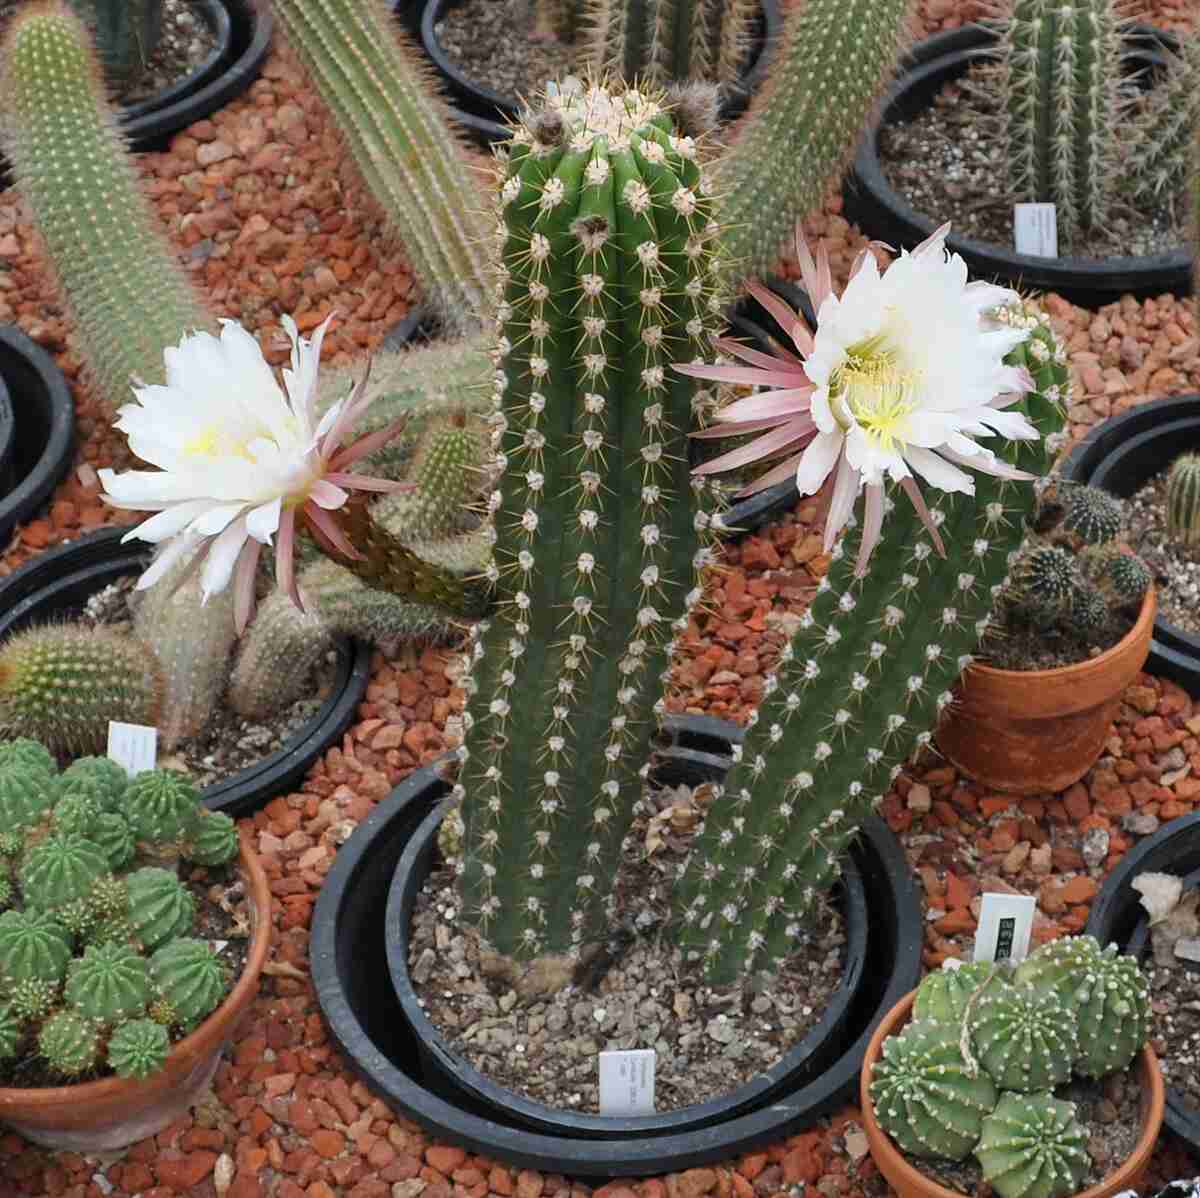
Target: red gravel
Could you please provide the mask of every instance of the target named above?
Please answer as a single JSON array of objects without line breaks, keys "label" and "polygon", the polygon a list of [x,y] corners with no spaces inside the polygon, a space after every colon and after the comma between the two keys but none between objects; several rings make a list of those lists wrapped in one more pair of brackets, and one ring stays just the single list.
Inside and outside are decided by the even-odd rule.
[{"label": "red gravel", "polygon": [[[158,1136],[103,1161],[36,1150],[14,1135],[0,1135],[0,1196],[275,1198],[584,1198],[590,1187],[479,1158],[434,1141],[367,1093],[326,1038],[307,973],[307,923],[337,846],[401,778],[448,747],[446,723],[463,699],[446,678],[446,652],[374,658],[372,681],[356,724],[311,772],[299,792],[277,798],[252,820],[272,885],[277,941],[263,986],[205,1103]],[[238,317],[258,334],[276,362],[287,353],[278,317],[294,311],[302,328],[312,328],[334,307],[343,317],[325,342],[329,362],[368,351],[408,308],[412,285],[401,251],[384,238],[380,214],[346,167],[331,123],[288,52],[277,48],[248,95],[174,139],[168,152],[139,158],[154,201],[184,261],[219,314]],[[1172,684],[1145,675],[1127,691],[1105,763],[1061,796],[1017,800],[987,793],[935,760],[899,777],[882,813],[904,842],[927,897],[925,961],[931,966],[969,946],[981,888],[1038,893],[1038,940],[1082,928],[1098,884],[1138,836],[1127,829],[1131,815],[1164,821],[1192,811],[1200,800],[1200,707]],[[676,675],[675,707],[742,721],[757,699],[789,618],[803,609],[824,567],[812,500],[728,552],[708,612],[694,623]],[[1162,395],[1200,389],[1200,334],[1188,304],[1171,299],[1122,302],[1094,315],[1050,296],[1048,306],[1070,349],[1078,399],[1070,414],[1075,434],[1111,413]],[[106,521],[93,471],[112,456],[27,214],[12,192],[0,193],[0,321],[13,320],[54,354],[74,386],[82,447],[79,467],[59,489],[44,515],[18,531],[0,562],[1,575],[32,554]],[[873,1171],[853,1106],[812,1130],[719,1167],[603,1186],[595,1198],[768,1198],[805,1182],[827,1197],[858,1194]],[[809,235],[829,238],[841,274],[862,242],[833,199],[805,223]],[[983,0],[920,0],[921,32],[953,27],[980,14]],[[1200,1171],[1165,1132],[1147,1183]],[[1162,26],[1188,28],[1190,0],[1155,0],[1145,14]]]}]

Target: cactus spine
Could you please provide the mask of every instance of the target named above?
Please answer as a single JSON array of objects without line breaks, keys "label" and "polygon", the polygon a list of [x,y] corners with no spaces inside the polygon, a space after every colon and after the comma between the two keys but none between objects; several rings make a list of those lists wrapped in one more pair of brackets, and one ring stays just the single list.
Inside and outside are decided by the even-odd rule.
[{"label": "cactus spine", "polygon": [[162,32],[163,0],[69,0],[73,8],[87,24],[92,33],[107,76],[115,84],[129,83],[139,76],[158,44]]},{"label": "cactus spine", "polygon": [[819,206],[827,188],[839,178],[856,145],[860,132],[906,41],[909,15],[916,6],[909,0],[809,0],[789,13],[769,82],[756,96],[740,135],[717,165],[717,190],[721,194],[725,244],[736,275],[761,275],[773,267],[779,248],[805,214]]},{"label": "cactus spine", "polygon": [[488,290],[484,267],[483,225],[470,206],[476,188],[428,69],[395,27],[389,8],[380,0],[275,0],[273,8],[288,38],[336,120],[357,165],[403,243],[426,294],[452,332],[480,327],[486,310]]},{"label": "cactus spine", "polygon": [[1169,536],[1179,544],[1191,546],[1200,545],[1200,454],[1184,454],[1174,462],[1169,472],[1167,486],[1167,526]]},{"label": "cactus spine", "polygon": [[685,438],[692,416],[693,384],[667,370],[672,359],[700,357],[708,344],[714,229],[690,139],[676,136],[659,102],[637,91],[610,93],[597,89],[551,96],[513,135],[500,189],[504,230],[498,359],[497,441],[505,473],[489,504],[496,514],[495,576],[500,580],[500,614],[477,629],[465,748],[465,910],[503,954],[567,953],[591,931],[609,892],[640,780],[667,650],[667,611],[699,600],[690,589],[700,538],[693,515]]},{"label": "cactus spine", "polygon": [[133,376],[152,384],[163,380],[163,350],[188,329],[208,327],[211,322],[169,247],[142,192],[106,99],[83,23],[60,3],[16,15],[5,43],[0,109],[5,115],[3,141],[19,191],[30,204],[82,339],[86,358],[104,402],[113,407],[128,400]]}]

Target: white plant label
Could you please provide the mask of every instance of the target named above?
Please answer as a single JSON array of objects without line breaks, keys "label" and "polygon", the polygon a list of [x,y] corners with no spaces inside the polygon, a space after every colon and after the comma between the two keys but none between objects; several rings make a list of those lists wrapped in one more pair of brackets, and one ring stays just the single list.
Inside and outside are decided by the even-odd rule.
[{"label": "white plant label", "polygon": [[600,1114],[610,1116],[630,1116],[655,1114],[654,1096],[656,1051],[651,1049],[620,1051],[603,1051],[599,1053],[599,1096]]},{"label": "white plant label", "polygon": [[1019,203],[1014,206],[1014,230],[1015,248],[1018,253],[1037,257],[1058,258],[1058,239],[1056,206],[1052,203]]},{"label": "white plant label", "polygon": [[997,893],[983,893],[978,928],[975,939],[974,961],[1006,961],[1017,964],[1024,960],[1029,950],[1036,898],[1032,896]]},{"label": "white plant label", "polygon": [[157,749],[157,731],[155,727],[113,721],[109,721],[107,756],[122,766],[130,777],[155,768]]}]

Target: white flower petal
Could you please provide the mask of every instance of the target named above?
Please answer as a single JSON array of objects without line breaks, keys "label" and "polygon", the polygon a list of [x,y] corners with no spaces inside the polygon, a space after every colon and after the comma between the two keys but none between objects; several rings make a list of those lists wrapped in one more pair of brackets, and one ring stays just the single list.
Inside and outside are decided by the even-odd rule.
[{"label": "white flower petal", "polygon": [[911,447],[905,450],[904,458],[913,469],[930,484],[946,492],[958,492],[970,495],[974,495],[974,482],[970,475],[947,462],[936,454],[927,449]]},{"label": "white flower petal", "polygon": [[222,533],[233,519],[243,511],[245,505],[237,502],[214,505],[195,519],[190,527],[190,531],[200,536],[211,537]]},{"label": "white flower petal", "polygon": [[154,585],[178,562],[191,553],[201,551],[202,539],[184,535],[165,543],[150,566],[139,578],[135,586],[135,590],[144,590]]},{"label": "white flower petal", "polygon": [[211,505],[207,499],[187,501],[169,506],[141,523],[128,535],[132,538],[152,543],[159,543],[179,533]]},{"label": "white flower petal", "polygon": [[231,523],[212,543],[207,552],[200,579],[204,600],[220,592],[229,584],[238,557],[247,539],[246,519],[242,517]]},{"label": "white flower petal", "polygon": [[843,447],[845,438],[841,433],[827,433],[821,432],[805,449],[796,472],[796,486],[801,495],[813,495],[821,488],[838,459]]},{"label": "white flower petal", "polygon": [[263,544],[270,544],[274,533],[278,530],[282,509],[282,499],[277,497],[268,503],[258,506],[247,513],[246,522],[249,535]]}]

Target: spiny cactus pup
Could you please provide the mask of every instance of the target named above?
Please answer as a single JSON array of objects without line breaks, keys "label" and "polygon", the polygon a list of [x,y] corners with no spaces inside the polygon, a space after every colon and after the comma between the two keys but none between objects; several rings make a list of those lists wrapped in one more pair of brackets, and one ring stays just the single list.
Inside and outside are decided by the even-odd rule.
[{"label": "spiny cactus pup", "polygon": [[1070,1007],[1051,994],[1039,995],[1029,989],[999,981],[986,988],[971,1006],[967,1021],[973,1047],[984,1069],[1002,1089],[1028,1092],[1052,1089],[1068,1079],[1079,1050],[1075,1016]]},{"label": "spiny cactus pup", "polygon": [[44,910],[60,908],[76,900],[87,898],[95,882],[108,872],[109,864],[102,850],[92,841],[75,833],[56,833],[34,844],[26,853],[19,870],[19,879],[25,901],[31,907]]},{"label": "spiny cactus pup", "polygon": [[178,770],[160,768],[142,772],[131,780],[124,797],[124,809],[137,839],[156,845],[169,845],[182,841],[196,818],[199,805],[199,790],[188,775]]},{"label": "spiny cactus pup", "polygon": [[0,975],[10,984],[31,980],[57,985],[63,978],[71,957],[71,940],[65,928],[50,915],[11,910],[0,914]]}]

